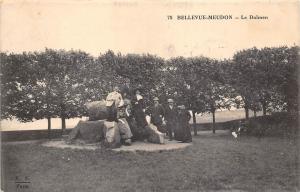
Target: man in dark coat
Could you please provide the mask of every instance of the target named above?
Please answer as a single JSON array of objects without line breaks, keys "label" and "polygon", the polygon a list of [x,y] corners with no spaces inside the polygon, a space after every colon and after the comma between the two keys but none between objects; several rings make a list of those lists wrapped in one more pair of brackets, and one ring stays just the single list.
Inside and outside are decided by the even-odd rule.
[{"label": "man in dark coat", "polygon": [[164,113],[164,109],[160,103],[159,105],[159,101],[158,97],[156,97],[152,100],[154,101],[154,105],[149,109],[148,113],[151,117],[151,118],[150,122],[156,126],[160,132],[165,133],[165,131],[162,125],[163,123]]},{"label": "man in dark coat", "polygon": [[168,99],[168,104],[165,108],[165,120],[167,129],[167,133],[169,137],[169,140],[173,140],[173,133],[176,126],[177,115],[177,111],[175,105],[174,107],[174,103],[173,99]]},{"label": "man in dark coat", "polygon": [[184,142],[192,142],[192,138],[191,134],[189,120],[190,122],[191,116],[188,110],[186,110],[184,105],[180,105],[179,107],[178,105],[177,123],[177,125],[175,131],[175,140],[181,141]]}]

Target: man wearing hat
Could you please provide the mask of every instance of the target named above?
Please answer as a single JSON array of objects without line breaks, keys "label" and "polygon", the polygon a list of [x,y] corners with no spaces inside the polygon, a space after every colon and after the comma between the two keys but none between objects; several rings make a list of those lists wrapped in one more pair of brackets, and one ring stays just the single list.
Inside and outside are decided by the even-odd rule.
[{"label": "man wearing hat", "polygon": [[168,104],[165,109],[165,118],[167,130],[167,133],[169,137],[169,140],[173,140],[173,133],[176,126],[177,112],[176,107],[174,105],[174,101],[173,99],[169,99],[167,100]]},{"label": "man wearing hat", "polygon": [[160,98],[156,97],[152,100],[154,101],[154,105],[149,109],[148,113],[151,117],[151,118],[150,122],[156,126],[160,132],[164,133],[166,132],[163,127],[162,125],[163,123],[164,113],[164,109],[160,103],[159,104],[159,99]]}]

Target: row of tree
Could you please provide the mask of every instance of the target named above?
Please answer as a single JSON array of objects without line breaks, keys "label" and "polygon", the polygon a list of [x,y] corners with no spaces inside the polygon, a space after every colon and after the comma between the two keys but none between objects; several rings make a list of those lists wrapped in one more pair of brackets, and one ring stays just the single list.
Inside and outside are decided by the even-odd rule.
[{"label": "row of tree", "polygon": [[163,101],[170,97],[180,104],[185,104],[193,113],[193,119],[195,123],[195,114],[208,112],[212,113],[214,123],[216,110],[222,108],[245,108],[246,118],[249,118],[249,110],[258,111],[262,110],[264,115],[269,111],[285,111],[294,112],[298,111],[298,87],[297,78],[299,47],[281,47],[257,49],[256,47],[237,52],[231,60],[217,60],[205,57],[193,57],[187,58],[179,57],[166,60],[153,55],[143,55],[131,54],[125,55],[115,54],[110,50],[96,58],[82,51],[71,51],[47,49],[41,52],[25,52],[21,54],[9,53],[1,53],[1,119],[16,118],[23,122],[46,118],[48,119],[48,129],[51,130],[51,118],[58,117],[62,118],[62,130],[66,127],[65,120],[69,118],[84,116],[86,112],[83,107],[86,102],[104,99],[113,86],[118,85],[132,87],[142,86],[145,99],[149,104],[156,95]]},{"label": "row of tree", "polygon": [[263,115],[266,115],[267,111],[287,111],[294,114],[298,112],[298,85],[299,47],[295,46],[293,47],[287,47],[265,48],[260,49],[254,48],[243,50],[235,53],[231,60],[224,60],[220,61],[204,57],[197,57],[185,58],[181,57],[168,60],[166,70],[166,85],[173,89],[169,93],[177,93],[180,100],[184,100],[184,103],[192,110],[194,123],[196,113],[201,113],[210,112],[213,117],[213,133],[215,130],[215,114],[216,110],[225,108],[229,109],[232,107],[245,109],[245,116],[248,121],[249,117],[249,110],[254,111],[255,117],[257,111],[263,111]]}]

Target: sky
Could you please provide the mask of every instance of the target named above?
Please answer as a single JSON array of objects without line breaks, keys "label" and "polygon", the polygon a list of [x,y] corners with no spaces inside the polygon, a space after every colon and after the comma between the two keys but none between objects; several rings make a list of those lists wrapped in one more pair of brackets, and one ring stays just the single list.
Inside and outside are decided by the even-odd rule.
[{"label": "sky", "polygon": [[[110,50],[121,53],[154,54],[166,58],[181,56],[187,57],[200,55],[218,59],[231,58],[234,53],[242,49],[250,48],[255,46],[259,48],[266,46],[270,47],[299,45],[300,39],[300,1],[273,1],[269,0],[251,1],[224,1],[219,0],[209,1],[204,0],[196,1],[157,1],[153,0],[143,1],[110,1],[80,0],[45,0],[41,1],[35,0],[2,0],[0,14],[0,41],[1,51],[13,52],[32,51],[41,51],[46,48],[83,50],[95,56]],[[221,14],[234,16],[240,19],[224,20],[177,20],[176,15],[219,15]],[[268,16],[267,20],[241,20],[241,15],[248,16],[253,15]],[[174,20],[168,20],[167,15],[172,15]]]}]

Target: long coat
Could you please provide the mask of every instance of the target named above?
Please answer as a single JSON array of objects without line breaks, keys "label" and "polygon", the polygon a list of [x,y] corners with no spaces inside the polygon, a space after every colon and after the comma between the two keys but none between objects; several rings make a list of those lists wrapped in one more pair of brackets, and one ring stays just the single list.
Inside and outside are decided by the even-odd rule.
[{"label": "long coat", "polygon": [[[145,119],[138,111],[144,111],[138,106],[135,105],[139,105],[137,104],[133,104],[137,101],[131,101],[132,105],[128,105],[124,112],[124,114],[128,123],[133,136],[132,139],[132,141],[140,140],[144,140],[148,135],[147,129],[146,131],[144,124],[145,124]],[[136,119],[136,118],[136,116],[139,120],[139,126]],[[134,106],[135,108],[136,111],[134,111]],[[141,126],[142,123],[142,128]],[[137,113],[134,113],[135,112]]]},{"label": "long coat", "polygon": [[158,104],[158,106],[154,106],[150,107],[149,112],[149,113],[151,116],[151,123],[153,123],[155,125],[161,125],[162,123],[162,118],[163,118],[165,114],[164,109],[161,104]]},{"label": "long coat", "polygon": [[144,100],[142,99],[137,99],[136,95],[135,97],[133,97],[132,101],[133,115],[136,121],[138,128],[143,128],[148,124],[146,120],[146,116],[144,111],[143,110],[145,107]]},{"label": "long coat", "polygon": [[176,123],[177,115],[177,111],[175,106],[173,106],[172,110],[169,105],[165,107],[165,120],[168,121],[166,122],[171,124]]},{"label": "long coat", "polygon": [[191,141],[192,139],[190,128],[190,126],[189,122],[191,118],[191,116],[188,110],[182,109],[181,111],[180,109],[177,115],[177,123],[175,131],[174,130],[175,136],[175,140],[186,142],[187,141]]},{"label": "long coat", "polygon": [[166,106],[165,111],[165,118],[166,122],[167,134],[169,135],[169,139],[172,140],[173,136],[173,133],[176,127],[177,111],[174,105],[172,109],[168,106]]}]

